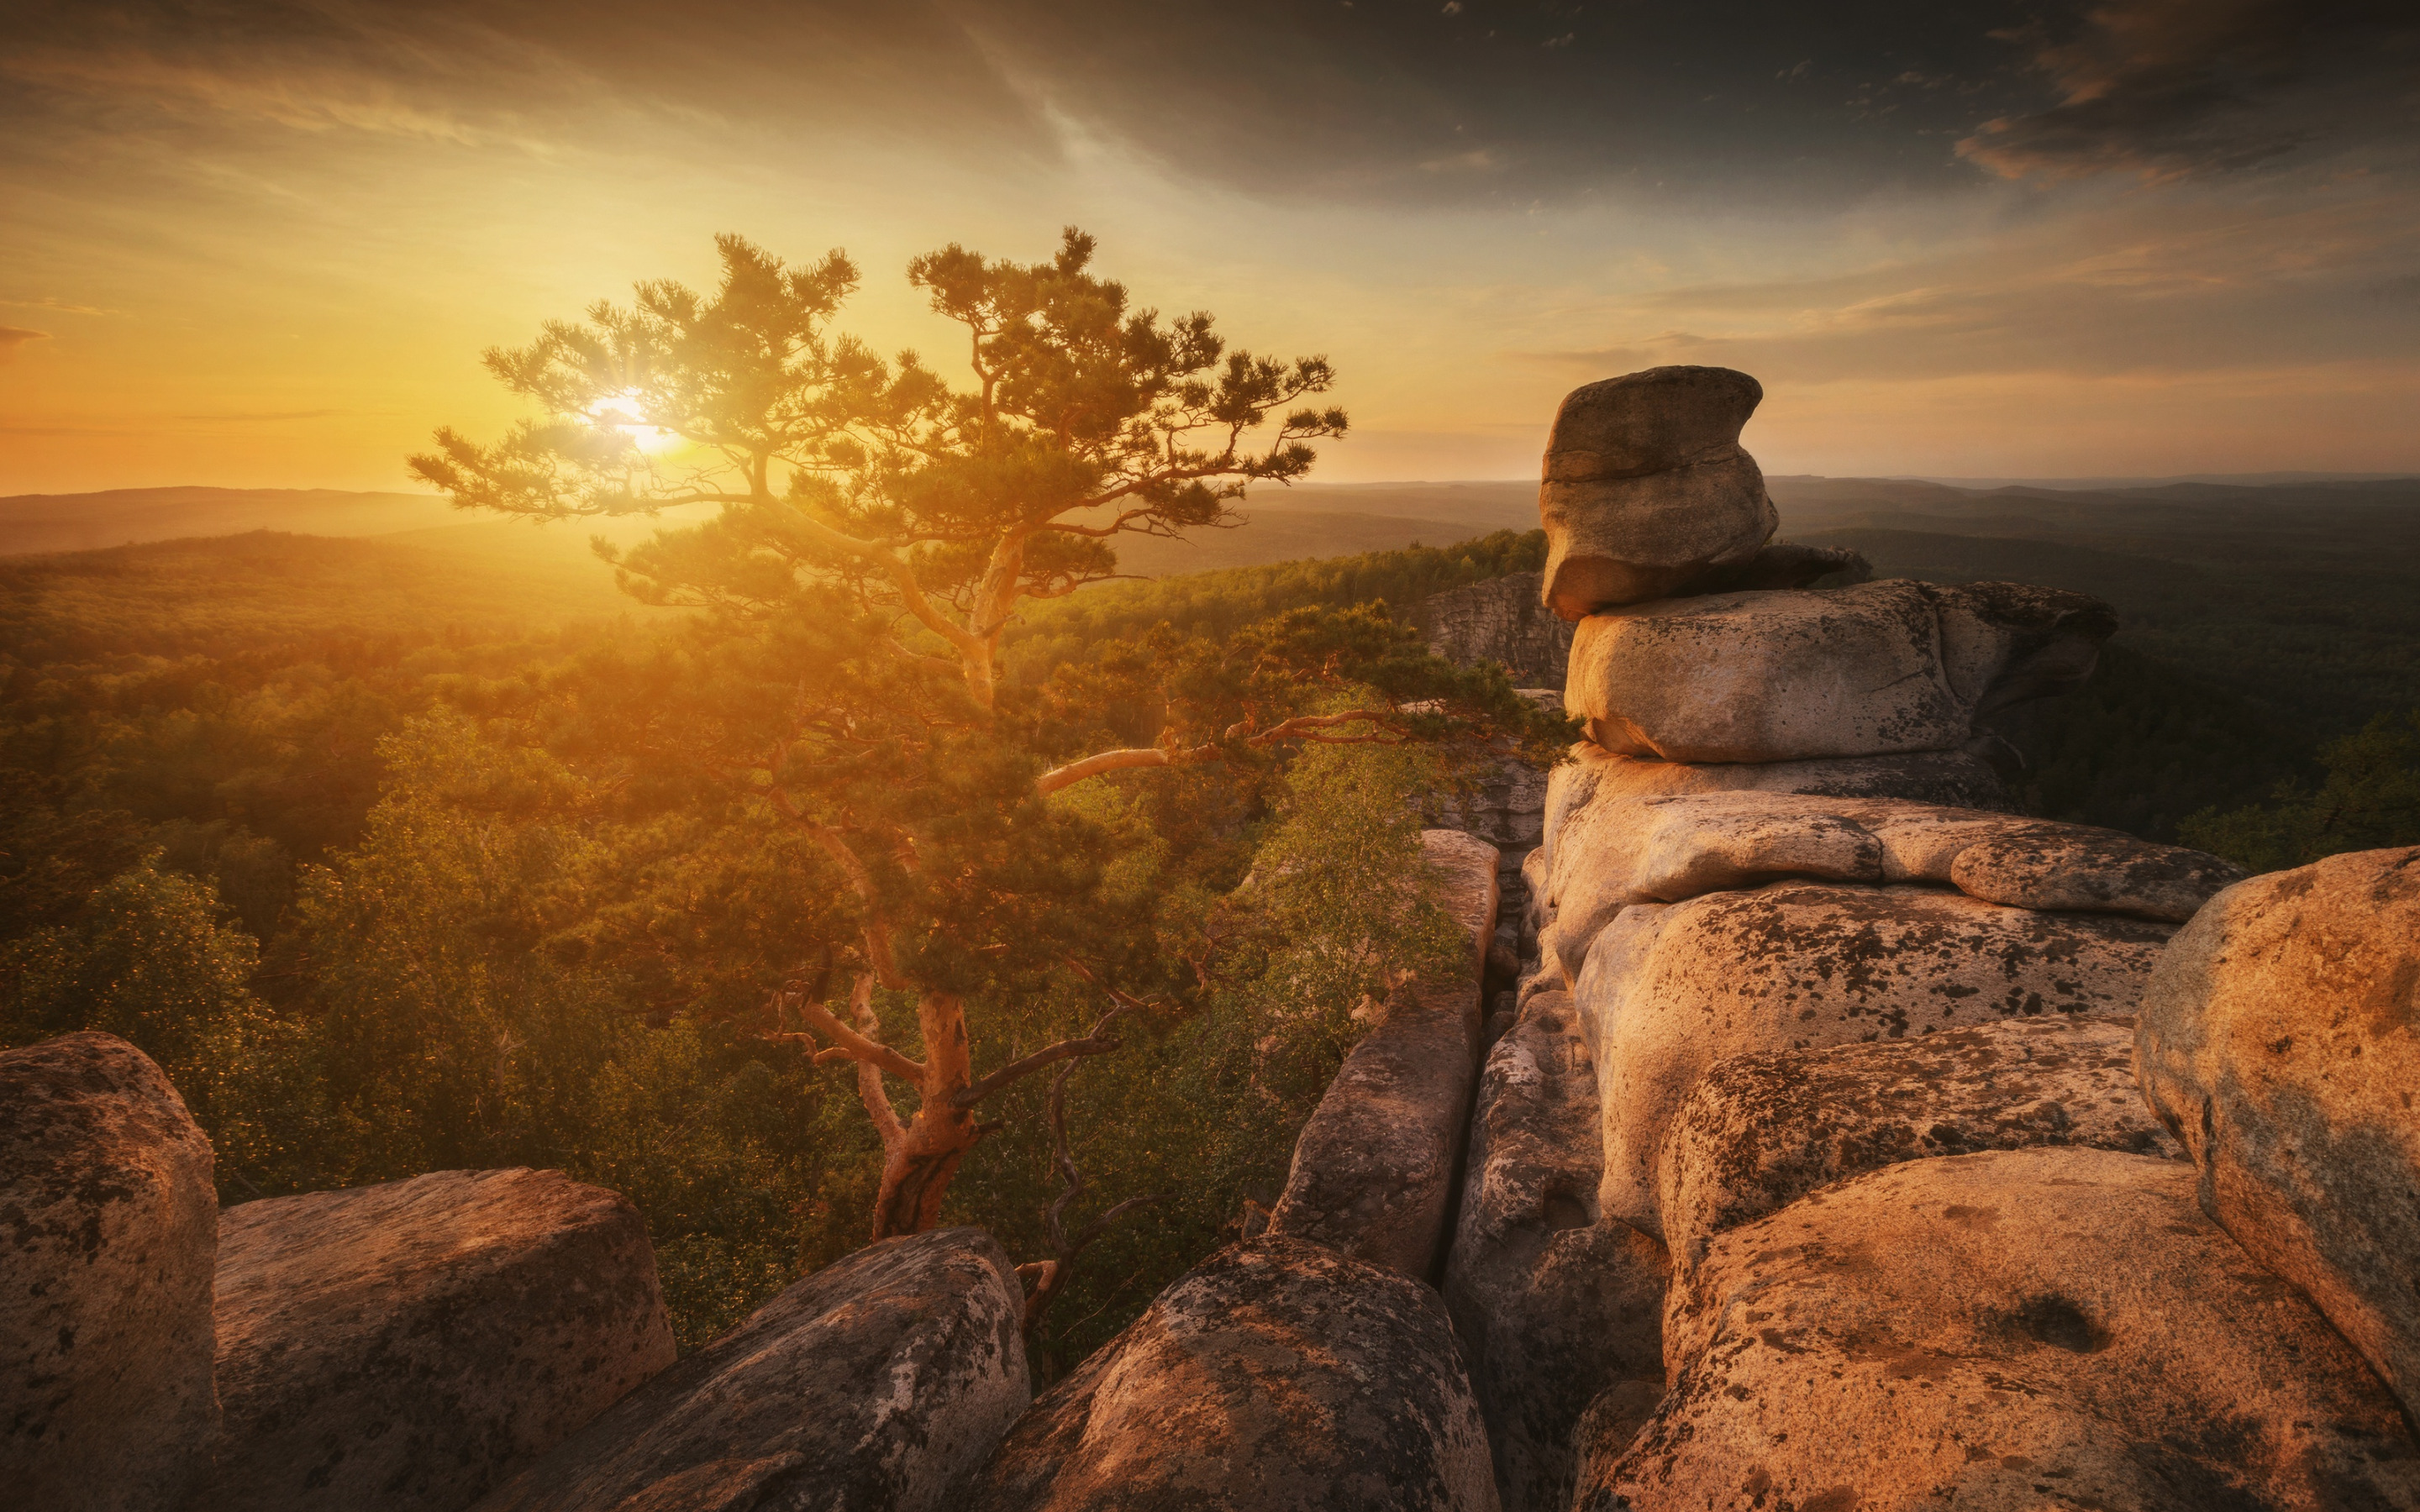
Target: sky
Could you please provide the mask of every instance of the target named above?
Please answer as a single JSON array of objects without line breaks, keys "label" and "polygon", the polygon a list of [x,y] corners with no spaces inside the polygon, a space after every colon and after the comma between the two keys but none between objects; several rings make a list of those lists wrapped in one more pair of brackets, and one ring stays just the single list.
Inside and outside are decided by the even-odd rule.
[{"label": "sky", "polygon": [[1097,268],[1163,311],[1208,310],[1241,347],[1331,358],[1354,427],[1313,474],[1336,482],[1533,477],[1556,402],[1579,383],[1664,363],[1719,363],[1757,375],[1768,397],[1744,439],[1770,473],[2017,476],[2420,471],[2420,13],[2405,4],[2225,0],[1823,5],[1455,0],[902,0],[876,3],[606,0],[0,1],[0,494],[159,485],[407,488],[403,459],[441,424],[491,435],[520,411],[479,368],[479,354],[654,277],[709,282],[718,231],[801,261],[845,247],[866,275],[840,324],[887,350],[913,347],[945,368],[952,341],[903,277],[909,257],[950,242],[1039,260],[1071,224],[1099,238]]}]

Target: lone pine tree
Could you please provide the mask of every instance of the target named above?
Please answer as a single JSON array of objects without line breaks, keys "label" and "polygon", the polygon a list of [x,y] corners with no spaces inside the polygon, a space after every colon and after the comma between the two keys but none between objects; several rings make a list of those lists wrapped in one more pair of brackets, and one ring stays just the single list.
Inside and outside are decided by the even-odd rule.
[{"label": "lone pine tree", "polygon": [[[1160,629],[1028,687],[1002,681],[998,650],[1021,600],[1060,596],[1116,574],[1116,538],[1230,526],[1247,485],[1299,479],[1347,416],[1309,403],[1334,381],[1324,358],[1277,361],[1227,347],[1205,313],[1167,319],[1091,271],[1093,239],[1070,228],[1053,260],[1019,265],[951,246],[911,262],[908,277],[963,334],[968,381],[954,385],[910,351],[887,361],[829,325],[859,276],[842,253],[793,269],[737,237],[721,237],[721,285],[710,297],[667,281],[639,285],[631,306],[594,305],[583,322],[549,322],[531,347],[487,353],[489,370],[545,411],[484,445],[447,430],[411,467],[461,505],[551,520],[714,506],[704,522],[662,530],[626,555],[597,545],[635,597],[701,610],[661,661],[588,695],[593,714],[628,739],[737,786],[768,824],[795,826],[829,864],[853,935],[839,961],[811,941],[775,1008],[814,1037],[818,1062],[849,1061],[884,1150],[873,1237],[931,1227],[953,1173],[979,1137],[982,1101],[1042,1068],[1116,1047],[1114,1020],[1197,981],[1201,943],[1149,915],[1107,904],[1099,881],[1116,841],[1051,794],[1109,773],[1269,762],[1293,743],[1520,736],[1539,728],[1498,672],[1451,668],[1378,609],[1295,611],[1214,644]],[[1102,1025],[976,1075],[983,1004],[1074,985],[1095,998]],[[873,1004],[878,988],[914,999],[922,1059],[886,1040]],[[885,1077],[914,1089],[910,1114],[896,1111]]]}]

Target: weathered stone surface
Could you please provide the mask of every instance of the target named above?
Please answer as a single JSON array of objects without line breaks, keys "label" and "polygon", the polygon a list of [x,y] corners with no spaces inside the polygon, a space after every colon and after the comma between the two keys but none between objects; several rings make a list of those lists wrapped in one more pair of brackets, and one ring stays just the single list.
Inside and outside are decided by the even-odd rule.
[{"label": "weathered stone surface", "polygon": [[2393,1398],[2304,1298],[2258,1266],[2196,1209],[2191,1167],[2153,1157],[2072,1149],[1987,1153],[1899,1164],[1840,1184],[1716,1239],[1702,1265],[1673,1286],[1665,1335],[1673,1390],[1636,1441],[1587,1443],[1576,1508],[1955,1508],[2022,1512],[2056,1507],[2174,1512],[2420,1506],[2420,1454]]},{"label": "weathered stone surface", "polygon": [[1039,1399],[1008,1437],[962,1504],[971,1512],[1469,1512],[1497,1507],[1484,1430],[1443,1304],[1426,1285],[1300,1240],[1266,1237],[1220,1250],[1162,1293],[1140,1319]]},{"label": "weathered stone surface", "polygon": [[2080,594],[2008,584],[1936,585],[1896,579],[1832,590],[1735,593],[1634,604],[1590,616],[1575,633],[1566,688],[1566,708],[1586,722],[1590,738],[1608,751],[1691,763],[1757,763],[1957,749],[1977,737],[1978,724],[2009,707],[2080,685],[2117,622],[2106,605]]},{"label": "weathered stone surface", "polygon": [[1661,1244],[1623,1224],[1595,1218],[1602,1165],[1594,1071],[1567,994],[1550,991],[1531,997],[1489,1054],[1471,1130],[1462,1204],[1443,1288],[1489,1430],[1500,1499],[1507,1512],[1560,1512],[1571,1500],[1574,1430],[1584,1408],[1627,1381],[1637,1419],[1661,1396],[1663,1381],[1660,1328],[1667,1263]]},{"label": "weathered stone surface", "polygon": [[2342,855],[2296,870],[2256,877],[2221,894],[2173,941],[2154,975],[2138,1025],[2138,1071],[2151,1106],[2187,1146],[2199,1170],[2201,1205],[2261,1261],[2307,1294],[2416,1413],[2420,1413],[2420,847]]},{"label": "weathered stone surface", "polygon": [[1817,547],[1785,541],[1772,541],[1761,548],[1747,563],[1719,571],[1689,587],[1693,593],[1803,589],[1834,573],[1851,575],[1853,580],[1863,580],[1870,575],[1870,564],[1862,554],[1851,548]]},{"label": "weathered stone surface", "polygon": [[1644,902],[1671,902],[1787,877],[1858,882],[1922,882],[1953,886],[1986,902],[2040,910],[2110,912],[2180,923],[2242,872],[2218,857],[2101,828],[1887,799],[1852,799],[1757,793],[1601,797],[1568,822],[1554,853],[1547,890],[1559,920],[1559,956],[1567,966],[1580,964],[1594,934],[1625,906]]},{"label": "weathered stone surface", "polygon": [[1658,1160],[1659,1209],[1675,1264],[1685,1271],[1702,1258],[1714,1237],[1851,1176],[1899,1162],[1993,1149],[2072,1146],[2176,1158],[2180,1150],[2145,1106],[2133,1072],[2134,1026],[2128,1020],[2047,1017],[2015,1019],[1915,1039],[1735,1057],[1714,1065],[1685,1096],[1668,1129]]},{"label": "weathered stone surface", "polygon": [[1536,683],[1560,687],[1567,674],[1573,625],[1546,610],[1541,601],[1543,579],[1539,573],[1517,573],[1429,594],[1414,611],[1414,620],[1436,654],[1467,667],[1488,659],[1505,666],[1516,684]]},{"label": "weathered stone surface", "polygon": [[1603,608],[1683,593],[1713,573],[1745,567],[1773,533],[1778,518],[1756,463],[1738,444],[1739,433],[1761,398],[1761,385],[1745,374],[1719,368],[1678,366],[1651,369],[1583,386],[1565,397],[1549,434],[1539,504],[1548,542],[1542,602],[1568,621]]},{"label": "weathered stone surface", "polygon": [[930,1512],[957,1505],[951,1492],[983,1464],[1032,1399],[1021,1331],[1022,1289],[1007,1254],[982,1229],[958,1227],[883,1242],[861,1249],[798,1282],[721,1338],[663,1371],[479,1504],[479,1512]]},{"label": "weathered stone surface", "polygon": [[674,1358],[675,1350],[644,1221],[627,1199],[552,1171],[516,1169],[440,1172],[379,1185],[242,1203],[222,1214],[217,1285],[217,1372],[225,1427],[215,1471],[188,1505],[195,1512],[380,1508],[381,1512],[465,1507],[518,1465],[552,1448]]},{"label": "weathered stone surface", "polygon": [[82,1031],[0,1054],[0,1483],[10,1504],[51,1512],[142,1512],[174,1504],[207,1458],[219,1416],[212,1387],[211,1280],[217,1219],[211,1148],[163,1072],[134,1046],[107,1034]]},{"label": "weathered stone surface", "polygon": [[2044,1013],[2116,1016],[2133,1013],[2170,926],[2118,916],[2043,913],[2007,908],[1933,888],[1779,883],[1750,891],[1712,893],[1679,904],[1637,904],[1622,912],[1592,946],[1573,995],[1598,1067],[1606,1161],[1600,1211],[1665,1239],[1657,1200],[1656,1154],[1679,1103],[1708,1067],[1730,1056],[1903,1038]]},{"label": "weathered stone surface", "polygon": [[1474,950],[1466,974],[1453,980],[1408,982],[1389,996],[1387,1017],[1351,1050],[1298,1138],[1286,1185],[1271,1212],[1268,1233],[1307,1239],[1422,1280],[1434,1276],[1451,1218],[1450,1197],[1479,1067],[1481,1031],[1481,970],[1494,930],[1497,854],[1494,848],[1454,830],[1426,830],[1421,841],[1430,872],[1438,881],[1440,904],[1473,935]]}]

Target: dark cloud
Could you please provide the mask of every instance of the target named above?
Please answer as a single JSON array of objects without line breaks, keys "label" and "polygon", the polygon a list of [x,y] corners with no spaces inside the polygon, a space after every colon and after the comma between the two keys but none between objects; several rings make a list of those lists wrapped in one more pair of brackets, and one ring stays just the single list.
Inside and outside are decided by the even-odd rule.
[{"label": "dark cloud", "polygon": [[28,342],[49,338],[50,332],[36,330],[0,325],[0,353],[8,352]]},{"label": "dark cloud", "polygon": [[2006,177],[2071,177],[2114,170],[2160,179],[2252,167],[2308,147],[2412,132],[2407,93],[2420,79],[2420,12],[2366,0],[2110,0],[2061,34],[2040,23],[2009,36],[2029,50],[2032,66],[2055,85],[2060,98],[2047,109],[1993,119],[1958,145],[1962,155]]}]

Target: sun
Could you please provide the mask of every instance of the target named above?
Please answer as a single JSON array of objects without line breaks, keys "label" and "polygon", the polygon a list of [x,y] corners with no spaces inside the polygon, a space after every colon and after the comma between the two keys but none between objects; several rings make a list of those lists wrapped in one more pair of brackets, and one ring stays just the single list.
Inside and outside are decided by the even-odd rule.
[{"label": "sun", "polygon": [[642,417],[642,391],[631,389],[599,399],[587,409],[588,417],[600,425],[612,427],[624,433],[643,454],[656,455],[668,451],[681,444],[683,439],[677,432],[648,424]]}]

